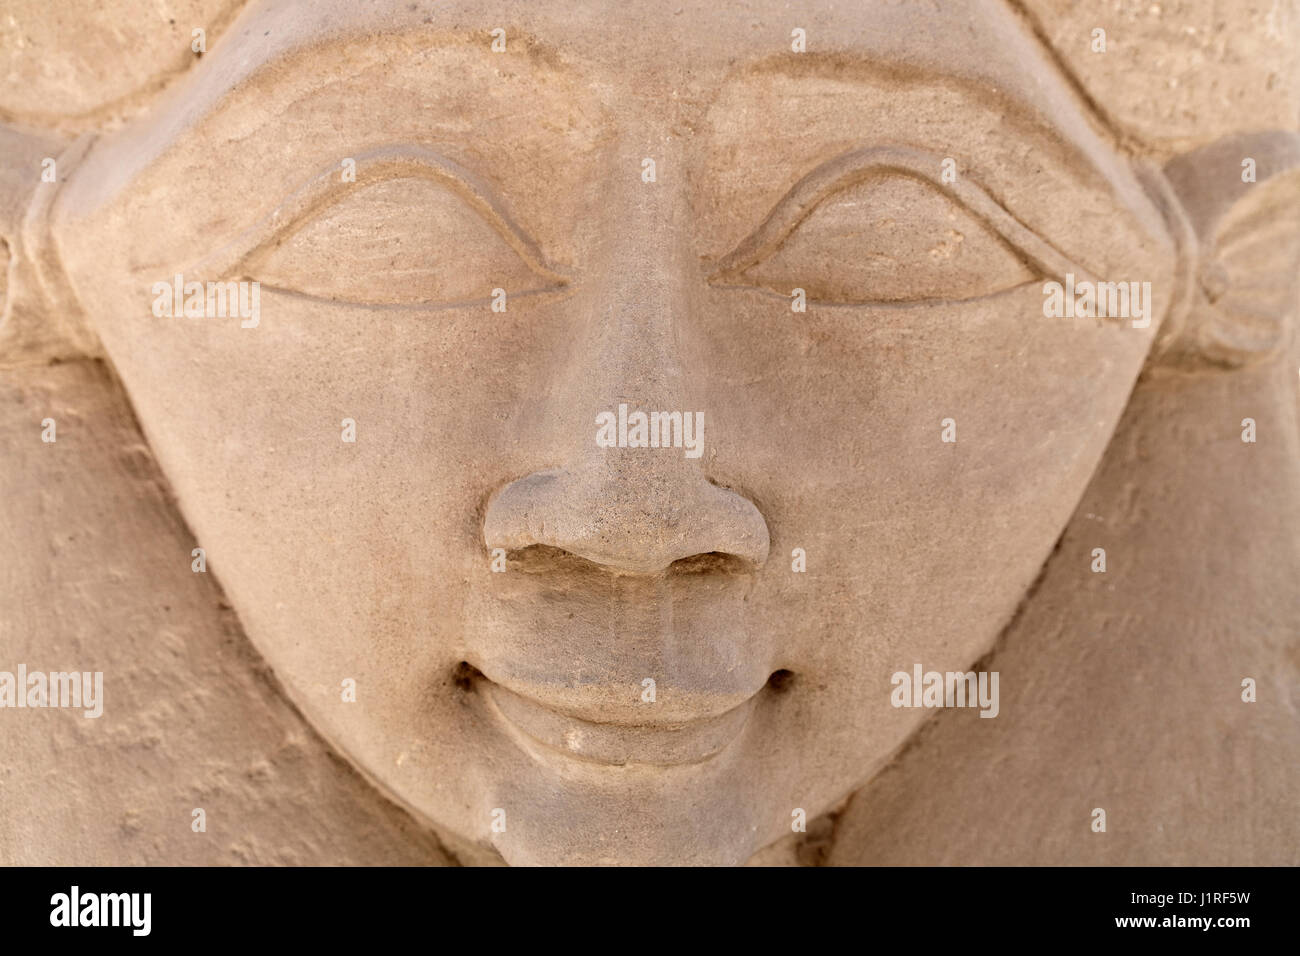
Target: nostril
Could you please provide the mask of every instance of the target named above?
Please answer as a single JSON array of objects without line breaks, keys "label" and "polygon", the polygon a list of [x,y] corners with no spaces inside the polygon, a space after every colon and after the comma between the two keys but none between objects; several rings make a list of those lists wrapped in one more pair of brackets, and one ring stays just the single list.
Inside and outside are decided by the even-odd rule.
[{"label": "nostril", "polygon": [[753,502],[735,492],[710,483],[696,471],[647,457],[635,465],[585,464],[573,470],[555,469],[531,474],[512,482],[489,499],[483,521],[484,546],[518,552],[536,544],[568,552],[592,563],[624,572],[659,573],[677,561],[717,552],[735,556],[761,566],[768,556],[769,535],[766,523]]},{"label": "nostril", "polygon": [[668,572],[676,574],[732,574],[747,573],[755,570],[753,562],[733,554],[719,551],[694,555],[676,560],[669,565]]},{"label": "nostril", "polygon": [[795,675],[792,671],[785,669],[780,669],[771,674],[768,680],[767,685],[774,693],[783,693],[791,689],[795,681]]},{"label": "nostril", "polygon": [[559,571],[567,571],[585,573],[601,573],[605,570],[600,565],[560,548],[541,544],[535,544],[523,548],[506,551],[506,559],[509,570],[525,573],[553,573]]},{"label": "nostril", "polygon": [[464,692],[472,689],[476,681],[484,677],[481,671],[465,661],[461,661],[453,668],[451,676],[453,683]]},{"label": "nostril", "polygon": [[[545,545],[531,545],[524,548],[506,551],[506,558],[508,570],[529,574],[553,574],[557,572],[605,576],[611,573],[620,573],[617,569],[588,560],[564,549]],[[671,575],[720,574],[745,574],[755,571],[754,562],[729,552],[714,551],[676,559],[664,570]],[[666,572],[642,572],[650,574],[660,574]]]}]

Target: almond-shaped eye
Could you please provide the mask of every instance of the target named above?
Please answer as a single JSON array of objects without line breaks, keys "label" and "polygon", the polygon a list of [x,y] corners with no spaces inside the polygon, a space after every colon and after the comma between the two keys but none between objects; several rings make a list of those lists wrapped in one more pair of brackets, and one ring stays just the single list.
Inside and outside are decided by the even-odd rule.
[{"label": "almond-shaped eye", "polygon": [[804,288],[809,301],[839,304],[893,303],[929,300],[964,300],[993,294],[1033,280],[1037,275],[1009,245],[977,218],[929,184],[896,173],[882,172],[828,196],[803,219],[769,255],[739,273],[745,283],[785,294],[795,287]]},{"label": "almond-shaped eye", "polygon": [[440,183],[418,178],[400,178],[357,187],[332,204],[248,256],[243,271],[264,285],[324,299],[370,305],[452,305],[490,299],[496,287],[518,295],[553,287],[553,281],[534,270],[494,227],[460,197]]},{"label": "almond-shaped eye", "polygon": [[807,175],[781,200],[758,229],[725,258],[709,280],[716,285],[765,289],[787,297],[795,287],[803,289],[808,301],[839,305],[875,305],[965,301],[993,295],[1072,268],[1067,259],[1020,223],[978,186],[966,180],[939,186],[932,178],[940,172],[942,159],[908,148],[876,147],[844,155]]},{"label": "almond-shaped eye", "polygon": [[195,267],[198,272],[255,280],[271,289],[350,305],[407,308],[456,306],[493,300],[499,288],[513,297],[563,288],[567,280],[547,265],[535,243],[523,233],[485,185],[468,170],[422,147],[394,146],[370,151],[320,171],[248,232]]}]

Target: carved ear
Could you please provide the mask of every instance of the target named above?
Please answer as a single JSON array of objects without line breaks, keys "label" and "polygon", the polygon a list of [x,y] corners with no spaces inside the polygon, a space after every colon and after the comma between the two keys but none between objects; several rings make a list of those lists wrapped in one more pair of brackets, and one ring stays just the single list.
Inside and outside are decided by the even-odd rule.
[{"label": "carved ear", "polygon": [[1183,293],[1153,350],[1153,362],[1184,367],[1238,367],[1272,356],[1286,342],[1300,303],[1300,134],[1288,130],[1226,137],[1208,146],[1172,159],[1164,168],[1164,178],[1181,208],[1184,237],[1182,253]]},{"label": "carved ear", "polygon": [[0,264],[7,266],[5,278],[0,281],[0,368],[34,364],[99,354],[98,342],[84,320],[83,312],[64,274],[50,232],[49,212],[59,187],[78,165],[93,139],[88,133],[73,141],[30,134],[0,124],[0,156],[5,157],[0,169]]}]

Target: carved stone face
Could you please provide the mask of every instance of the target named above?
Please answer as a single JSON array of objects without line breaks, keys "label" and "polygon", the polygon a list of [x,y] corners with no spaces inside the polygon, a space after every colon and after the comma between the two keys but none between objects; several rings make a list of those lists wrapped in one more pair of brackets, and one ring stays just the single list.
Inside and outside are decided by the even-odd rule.
[{"label": "carved stone face", "polygon": [[[256,646],[309,720],[375,782],[434,826],[496,847],[509,862],[737,862],[788,831],[793,810],[822,813],[870,776],[918,726],[925,712],[889,706],[892,672],[965,670],[990,649],[1042,566],[1103,452],[1169,302],[1174,244],[1136,169],[1103,139],[1030,34],[997,3],[946,16],[878,2],[791,12],[775,1],[724,17],[713,3],[684,3],[681,15],[542,2],[521,13],[471,5],[454,22],[339,3],[288,13],[250,11],[149,116],[96,143],[58,204],[56,236],[68,270],[197,539]],[[1152,322],[1045,317],[1043,283],[1064,275],[1153,283]],[[260,281],[259,320],[155,316],[155,282]],[[701,450],[600,445],[598,416],[626,411],[702,413]],[[807,30],[808,52],[791,52],[791,29]],[[505,53],[491,50],[494,27],[505,29]]]}]

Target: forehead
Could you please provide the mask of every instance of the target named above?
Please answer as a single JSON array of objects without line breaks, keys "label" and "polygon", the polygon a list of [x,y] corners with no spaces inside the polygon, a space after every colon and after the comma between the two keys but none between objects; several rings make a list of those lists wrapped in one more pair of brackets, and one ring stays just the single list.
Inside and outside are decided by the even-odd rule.
[{"label": "forehead", "polygon": [[[1052,63],[1005,0],[975,0],[953,5],[892,0],[859,0],[853,4],[819,0],[795,5],[778,0],[649,2],[532,0],[528,3],[473,2],[451,5],[385,0],[366,4],[335,2],[250,5],[217,45],[212,55],[228,85],[275,64],[291,62],[297,54],[330,58],[331,51],[397,34],[409,37],[404,49],[414,61],[434,46],[445,51],[444,66],[458,59],[466,71],[485,65],[507,79],[522,67],[535,75],[565,74],[587,81],[593,91],[626,103],[639,95],[649,100],[694,100],[721,83],[743,81],[760,63],[792,71],[842,64],[869,64],[883,73],[935,75],[968,82],[1050,114],[1060,92],[1034,73],[1056,73]],[[455,82],[455,68],[436,77],[439,82]],[[530,101],[515,104],[522,114],[530,111]],[[791,48],[798,35],[801,51]]]},{"label": "forehead", "polygon": [[[348,113],[383,113],[406,122],[426,122],[431,132],[418,138],[468,142],[485,131],[529,127],[578,138],[571,151],[630,130],[645,140],[694,134],[696,124],[721,121],[758,145],[801,105],[824,122],[830,110],[839,110],[838,123],[895,137],[908,131],[861,112],[867,104],[882,110],[899,87],[958,92],[931,107],[960,123],[971,102],[983,103],[1015,124],[1047,130],[1050,145],[1078,153],[1113,181],[1109,140],[1027,26],[1004,0],[973,0],[957,5],[889,0],[793,4],[771,0],[718,4],[709,0],[684,0],[672,4],[538,0],[527,4],[474,2],[451,5],[385,1],[257,3],[244,10],[189,77],[131,131],[129,148],[103,144],[100,154],[114,160],[98,193],[108,196],[211,115],[225,113],[231,140],[248,142],[248,114],[268,114],[291,125],[298,104],[313,95],[342,126],[365,127]],[[331,131],[317,123],[300,133],[308,140]],[[504,33],[505,52],[493,51],[493,32]],[[802,30],[804,53],[792,49],[793,32]],[[785,109],[781,118],[770,114],[775,102]]]},{"label": "forehead", "polygon": [[[1004,0],[972,0],[946,8],[924,0],[858,0],[850,5],[833,0],[807,0],[794,5],[785,0],[735,0],[721,5],[714,0],[677,0],[668,4],[647,0],[589,0],[575,5],[571,0],[530,0],[526,5],[509,0],[470,0],[454,4],[392,0],[357,3],[352,0],[297,0],[287,3],[252,3],[243,12],[244,24],[275,28],[299,37],[399,30],[421,25],[465,33],[509,28],[555,47],[586,51],[595,60],[606,54],[621,67],[662,67],[666,60],[687,59],[704,62],[746,55],[777,42],[787,47],[791,29],[802,28],[825,49],[870,48],[912,37],[910,44],[919,52],[953,30],[977,34],[989,17],[1009,13]],[[230,34],[241,33],[237,24]]]},{"label": "forehead", "polygon": [[[1106,165],[1095,128],[1081,116],[1078,101],[1045,52],[1003,0],[971,0],[957,8],[892,0],[791,4],[768,0],[721,5],[693,0],[670,4],[544,0],[522,4],[486,2],[441,5],[385,0],[362,4],[343,2],[256,3],[245,9],[188,77],[148,113],[97,150],[109,162],[96,193],[108,196],[214,115],[235,142],[249,143],[250,116],[270,116],[286,125],[282,142],[297,132],[310,141],[347,124],[363,130],[365,117],[378,113],[429,126],[425,139],[442,137],[464,143],[488,129],[497,138],[502,127],[536,127],[578,138],[575,150],[623,128],[652,124],[645,136],[689,133],[712,112],[756,144],[803,103],[809,116],[839,109],[839,123],[866,126],[879,117],[862,117],[863,95],[845,96],[854,86],[879,108],[902,86],[962,92],[962,98],[935,104],[958,119],[970,101],[980,101],[1024,124],[1050,129],[1050,139]],[[294,131],[294,114],[314,97],[337,122]],[[804,31],[805,53],[790,48],[795,30]],[[504,31],[505,53],[492,50],[493,31]],[[786,110],[781,118],[768,113],[776,101]]]}]

